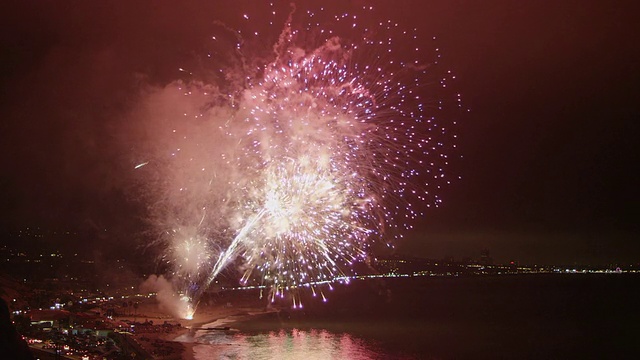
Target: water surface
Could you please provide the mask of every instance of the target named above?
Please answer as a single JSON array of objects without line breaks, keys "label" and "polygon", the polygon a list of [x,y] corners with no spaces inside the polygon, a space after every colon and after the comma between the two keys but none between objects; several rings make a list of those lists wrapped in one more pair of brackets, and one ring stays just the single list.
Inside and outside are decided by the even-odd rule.
[{"label": "water surface", "polygon": [[234,332],[204,331],[196,334],[194,351],[198,359],[496,359],[519,358],[633,358],[640,353],[640,345],[635,341],[640,331],[640,276],[620,274],[598,275],[528,275],[457,278],[420,278],[358,281],[336,289],[328,295],[328,304],[303,294],[304,309],[300,310],[285,308],[281,312],[259,315],[229,325],[238,330]]}]

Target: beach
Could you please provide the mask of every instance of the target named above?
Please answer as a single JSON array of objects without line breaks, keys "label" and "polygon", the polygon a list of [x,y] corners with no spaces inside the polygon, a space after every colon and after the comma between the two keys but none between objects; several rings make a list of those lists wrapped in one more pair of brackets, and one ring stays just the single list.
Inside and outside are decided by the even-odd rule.
[{"label": "beach", "polygon": [[130,316],[118,317],[118,320],[136,322],[135,330],[130,339],[151,357],[161,360],[178,360],[182,359],[195,360],[194,347],[198,345],[195,341],[199,334],[205,331],[219,331],[217,330],[203,330],[208,329],[228,326],[234,322],[246,320],[254,315],[277,311],[266,307],[267,303],[266,299],[260,299],[257,293],[251,291],[235,292],[231,291],[222,295],[210,296],[199,303],[192,320],[180,319],[172,315],[171,309],[165,308],[153,298],[141,303],[136,316]]}]

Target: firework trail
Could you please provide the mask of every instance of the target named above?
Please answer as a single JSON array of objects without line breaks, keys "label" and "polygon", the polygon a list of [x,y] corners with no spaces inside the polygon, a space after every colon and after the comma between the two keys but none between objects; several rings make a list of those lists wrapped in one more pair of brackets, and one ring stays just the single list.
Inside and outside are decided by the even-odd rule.
[{"label": "firework trail", "polygon": [[[389,21],[379,22],[369,29],[358,23],[356,15],[342,14],[329,19],[329,28],[321,18],[329,16],[322,10],[301,12],[288,10],[283,29],[268,51],[258,52],[258,32],[240,31],[218,23],[220,34],[211,38],[218,48],[207,56],[231,56],[239,61],[212,60],[219,66],[213,86],[192,80],[174,83],[151,97],[144,110],[154,117],[151,156],[135,167],[156,177],[147,179],[154,198],[154,224],[164,232],[161,240],[167,248],[164,260],[171,264],[190,316],[207,286],[232,262],[242,271],[241,283],[269,286],[272,298],[286,290],[328,283],[345,274],[354,262],[365,261],[371,242],[401,236],[415,218],[423,215],[420,209],[441,203],[436,191],[450,180],[445,174],[452,137],[437,114],[444,105],[424,89],[446,87],[447,76],[436,77],[424,60],[415,33],[397,30],[398,25]],[[224,44],[232,44],[233,50],[223,53]],[[367,14],[374,11],[368,7],[358,10]]]}]

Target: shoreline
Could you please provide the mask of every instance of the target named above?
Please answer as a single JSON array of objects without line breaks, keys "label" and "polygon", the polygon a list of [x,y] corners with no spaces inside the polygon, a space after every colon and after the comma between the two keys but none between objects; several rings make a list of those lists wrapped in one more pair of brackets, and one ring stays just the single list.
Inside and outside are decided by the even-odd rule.
[{"label": "shoreline", "polygon": [[229,297],[227,303],[201,304],[198,309],[193,320],[177,319],[170,315],[155,302],[145,304],[143,311],[146,315],[136,317],[140,320],[157,322],[156,326],[166,322],[174,324],[170,330],[142,332],[132,335],[136,342],[157,360],[177,360],[181,359],[196,360],[194,347],[200,343],[194,341],[199,331],[225,331],[223,330],[200,330],[204,327],[228,327],[233,328],[233,324],[247,320],[252,317],[278,311],[274,309],[266,309],[264,300],[251,296]]}]

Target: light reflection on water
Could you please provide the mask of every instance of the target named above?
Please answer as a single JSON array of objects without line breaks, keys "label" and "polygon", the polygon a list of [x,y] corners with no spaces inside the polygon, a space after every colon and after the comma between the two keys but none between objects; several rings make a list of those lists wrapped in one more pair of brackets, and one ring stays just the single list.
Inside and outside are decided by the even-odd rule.
[{"label": "light reflection on water", "polygon": [[300,330],[294,329],[287,331],[283,330],[260,334],[225,333],[216,331],[200,332],[196,333],[194,350],[195,358],[199,360],[212,359],[301,359],[305,360],[322,359],[381,359],[381,354],[375,351],[373,346],[367,344],[362,340],[347,334],[334,334],[324,330]]}]

